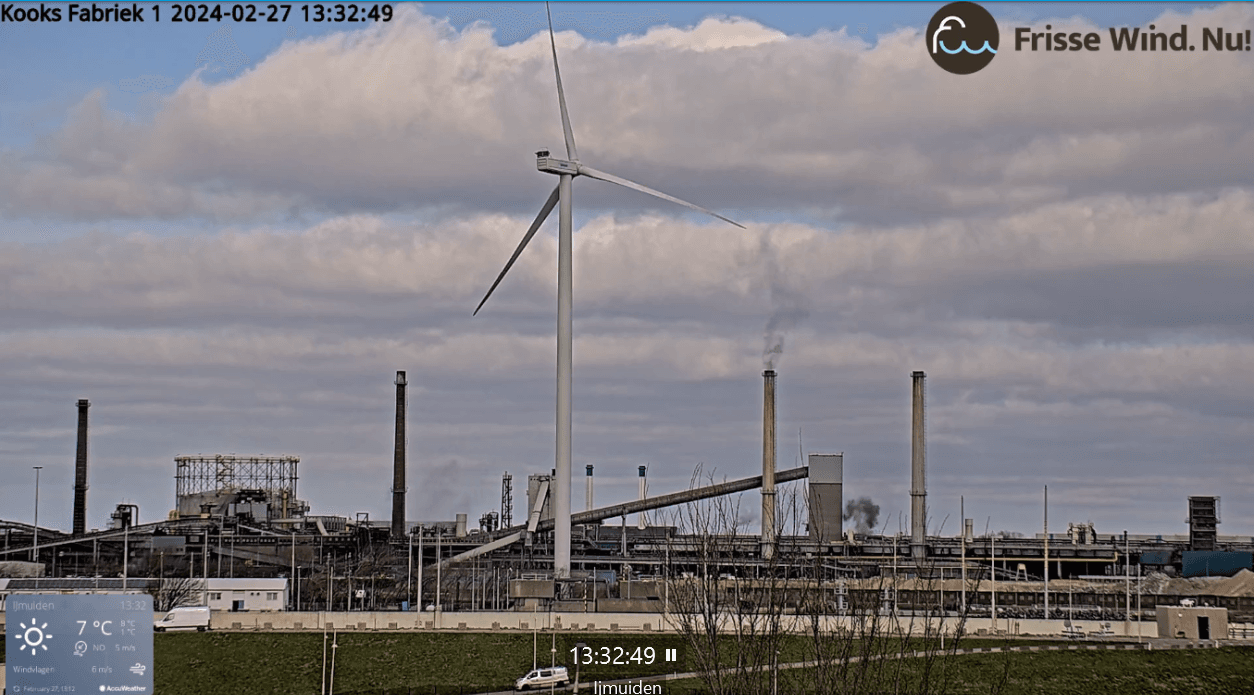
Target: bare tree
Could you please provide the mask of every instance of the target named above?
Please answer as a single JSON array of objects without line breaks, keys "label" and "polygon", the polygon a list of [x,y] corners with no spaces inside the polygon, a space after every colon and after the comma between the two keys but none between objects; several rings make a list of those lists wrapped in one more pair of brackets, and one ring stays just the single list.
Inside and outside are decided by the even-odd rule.
[{"label": "bare tree", "polygon": [[164,578],[152,588],[148,589],[148,593],[153,597],[155,610],[159,612],[168,611],[178,607],[194,605],[200,605],[204,597],[204,580],[186,577]]},{"label": "bare tree", "polygon": [[[684,505],[672,512],[676,534],[667,546],[668,622],[685,640],[687,653],[706,688],[715,695],[799,693],[944,693],[952,687],[959,663],[951,658],[961,647],[968,617],[961,611],[947,621],[940,568],[928,563],[910,569],[913,577],[905,583],[882,572],[870,577],[842,579],[808,540],[797,535],[808,515],[803,499],[793,490],[778,496],[781,519],[771,553],[760,553],[761,536],[747,534],[737,497],[716,497]],[[777,668],[785,653],[805,663],[803,668]],[[700,468],[693,478],[694,488],[701,476]],[[978,589],[978,578],[969,589]]]}]

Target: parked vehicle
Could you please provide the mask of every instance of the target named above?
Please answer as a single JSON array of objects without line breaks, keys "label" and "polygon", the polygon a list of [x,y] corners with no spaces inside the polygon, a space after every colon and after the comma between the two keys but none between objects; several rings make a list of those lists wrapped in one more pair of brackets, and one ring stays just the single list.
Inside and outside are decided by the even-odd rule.
[{"label": "parked vehicle", "polygon": [[560,687],[569,684],[569,677],[567,667],[555,667],[538,669],[530,672],[516,681],[515,689],[520,691],[532,688],[541,688],[553,685]]},{"label": "parked vehicle", "polygon": [[206,606],[177,607],[168,612],[162,619],[154,621],[154,631],[161,632],[172,629],[195,629],[202,632],[209,629],[210,621],[210,608]]}]

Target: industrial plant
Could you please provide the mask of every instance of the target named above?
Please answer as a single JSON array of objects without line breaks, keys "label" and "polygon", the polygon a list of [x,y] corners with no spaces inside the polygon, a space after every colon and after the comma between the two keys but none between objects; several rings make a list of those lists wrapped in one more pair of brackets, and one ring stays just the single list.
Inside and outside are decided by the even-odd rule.
[{"label": "industrial plant", "polygon": [[[1218,535],[1219,497],[1188,497],[1188,534],[1154,536],[1102,533],[1086,522],[1025,537],[974,535],[969,518],[953,536],[928,533],[925,373],[912,373],[910,533],[892,535],[846,523],[851,501],[844,496],[844,454],[813,452],[802,467],[776,469],[776,371],[763,372],[762,475],[727,481],[697,481],[686,490],[648,495],[646,466],[639,466],[639,499],[603,506],[594,503],[595,466],[585,466],[585,509],[559,518],[554,471],[518,472],[517,499],[514,473],[502,471],[500,504],[470,523],[470,510],[447,520],[407,521],[406,372],[397,372],[390,520],[315,512],[298,493],[298,456],[190,455],[174,458],[175,500],[157,519],[142,519],[136,505],[115,504],[109,529],[88,529],[88,400],[79,400],[74,504],[69,531],[12,519],[1,520],[0,595],[29,590],[142,590],[171,577],[203,581],[201,600],[221,610],[665,613],[671,583],[705,576],[746,581],[808,580],[840,597],[823,608],[839,614],[862,597],[908,611],[922,604],[924,580],[944,610],[996,617],[1122,619],[1136,609],[1125,589],[1133,581],[1148,607],[1184,601],[1228,609],[1233,621],[1254,621],[1254,587],[1247,582],[1254,539]],[[761,496],[761,528],[687,523],[697,517],[683,511],[755,493]],[[573,538],[569,575],[555,571],[555,531],[565,526]],[[44,519],[61,517],[63,510],[44,510]],[[1230,577],[1198,584],[1190,577]]]}]

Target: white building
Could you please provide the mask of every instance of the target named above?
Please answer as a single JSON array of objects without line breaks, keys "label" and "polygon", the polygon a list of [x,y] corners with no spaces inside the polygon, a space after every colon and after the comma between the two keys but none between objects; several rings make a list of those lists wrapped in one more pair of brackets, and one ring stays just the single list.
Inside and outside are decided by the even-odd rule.
[{"label": "white building", "polygon": [[209,578],[206,585],[207,605],[213,610],[240,611],[282,611],[288,608],[288,580],[284,578]]}]

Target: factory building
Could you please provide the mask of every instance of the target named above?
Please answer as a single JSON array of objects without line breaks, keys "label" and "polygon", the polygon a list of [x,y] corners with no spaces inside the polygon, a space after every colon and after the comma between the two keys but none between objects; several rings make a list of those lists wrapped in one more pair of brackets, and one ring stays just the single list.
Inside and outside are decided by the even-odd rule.
[{"label": "factory building", "polygon": [[[670,582],[707,576],[753,581],[774,577],[812,578],[848,591],[835,605],[846,606],[865,579],[955,582],[968,575],[991,585],[940,595],[945,606],[1029,617],[1063,609],[1058,594],[1041,580],[1087,582],[1078,598],[1083,610],[1106,616],[1129,609],[1123,596],[1100,587],[1129,581],[1131,574],[1218,576],[1251,569],[1254,538],[1218,535],[1218,497],[1188,497],[1188,534],[1159,536],[1101,534],[1089,523],[1071,523],[1066,532],[1005,539],[975,535],[967,523],[953,536],[928,535],[924,372],[910,373],[911,409],[902,413],[903,435],[909,436],[909,533],[881,536],[875,528],[852,529],[843,514],[847,487],[858,488],[858,464],[843,453],[809,453],[799,468],[776,467],[776,389],[787,389],[774,369],[763,371],[761,474],[674,491],[649,491],[646,466],[633,464],[639,484],[636,499],[595,506],[593,465],[586,465],[584,511],[571,514],[571,576],[554,577],[556,512],[554,470],[527,472],[525,494],[515,515],[513,474],[502,475],[500,508],[479,515],[478,528],[469,527],[467,513],[423,522],[406,518],[406,372],[396,372],[394,447],[390,468],[380,463],[380,490],[390,481],[391,518],[374,520],[367,515],[314,514],[297,492],[299,457],[225,454],[179,456],[173,460],[175,495],[171,510],[142,519],[135,505],[117,504],[108,528],[87,530],[87,400],[80,400],[74,505],[69,532],[0,519],[0,573],[14,577],[10,582],[63,581],[148,582],[174,577],[208,579],[205,600],[219,610],[384,610],[438,605],[441,610],[657,611],[666,603]],[[710,503],[742,492],[761,497],[761,526],[711,540],[692,529],[668,525],[665,510]],[[1211,595],[1206,599],[1245,619],[1254,619],[1254,591],[1233,596]],[[779,500],[789,492],[802,502],[800,521],[785,525]],[[901,606],[922,605],[926,597],[902,584],[892,600]],[[1177,597],[1165,588],[1158,598]],[[995,585],[1009,583],[999,597]]]}]

